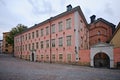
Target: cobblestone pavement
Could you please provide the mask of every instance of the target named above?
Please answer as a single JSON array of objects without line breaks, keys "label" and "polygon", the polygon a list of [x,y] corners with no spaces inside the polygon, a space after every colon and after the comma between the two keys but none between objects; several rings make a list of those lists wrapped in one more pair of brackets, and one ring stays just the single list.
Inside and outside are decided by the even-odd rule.
[{"label": "cobblestone pavement", "polygon": [[23,60],[16,58],[11,57],[10,55],[0,54],[0,80],[120,80],[120,70],[114,69],[107,69],[93,68],[81,66],[66,65],[60,64],[52,64],[46,63],[32,62]]}]

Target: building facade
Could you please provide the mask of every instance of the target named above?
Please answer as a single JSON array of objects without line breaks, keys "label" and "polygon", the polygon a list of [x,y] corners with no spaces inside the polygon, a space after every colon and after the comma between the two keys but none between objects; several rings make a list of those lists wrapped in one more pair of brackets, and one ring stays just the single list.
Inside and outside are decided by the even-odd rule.
[{"label": "building facade", "polygon": [[78,62],[80,58],[79,57],[79,50],[86,49],[90,48],[89,47],[89,31],[87,27],[87,22],[79,6],[78,6],[74,8],[70,5],[68,6],[67,7],[67,11],[49,19],[41,23],[37,24],[30,28],[26,31],[20,34],[16,35],[14,39],[15,41],[15,56],[30,60],[30,61],[34,61],[55,62],[63,62],[65,63]]},{"label": "building facade", "polygon": [[93,15],[89,18],[91,18],[91,23],[89,25],[89,33],[90,31],[89,35],[90,34],[89,38],[90,42],[89,40],[90,48],[90,66],[97,67],[104,67],[113,68],[114,66],[114,59],[115,61],[114,54],[114,50],[113,45],[109,44],[108,44],[110,40],[110,39],[112,36],[115,30],[115,25],[107,21],[102,18],[98,18],[96,21],[95,17],[97,16]]},{"label": "building facade", "polygon": [[[88,26],[88,24],[80,7],[81,6],[78,6],[74,8],[73,9],[71,5],[68,5],[66,11],[43,22],[35,25],[25,31],[21,33],[16,35],[14,38],[14,55],[17,57],[28,60],[32,61],[47,62],[67,63],[74,64],[84,65],[88,65],[94,67],[104,67],[113,68],[116,66],[116,62],[120,62],[120,58],[119,54],[120,49],[113,47],[117,44],[113,45],[108,43],[109,42],[111,37],[113,36],[117,35],[114,33],[115,28],[115,25],[101,18],[95,20],[95,15],[91,17],[91,22]],[[116,35],[113,35],[113,33],[115,34]],[[115,42],[118,43],[120,42]]]},{"label": "building facade", "polygon": [[[120,22],[119,23],[110,41],[111,44],[114,45],[114,53],[115,61],[114,59],[115,66],[118,66],[118,63],[120,64]],[[119,64],[119,68],[120,66]]]},{"label": "building facade", "polygon": [[120,46],[120,42],[119,44],[120,38],[120,23],[119,23],[112,37],[110,41],[110,43],[114,45],[114,48],[119,48]]},{"label": "building facade", "polygon": [[4,32],[3,35],[3,53],[10,54],[13,52],[13,49],[11,45],[6,42],[6,36],[10,35],[9,34],[9,32]]},{"label": "building facade", "polygon": [[2,46],[3,40],[0,40],[0,53],[2,53],[2,49],[3,45]]},{"label": "building facade", "polygon": [[108,43],[108,42],[112,36],[114,31],[115,31],[115,25],[107,21],[102,18],[98,18],[96,21],[95,18],[97,16],[94,15],[90,17],[91,19],[91,23],[89,24],[89,28],[90,34],[89,32],[90,36],[89,35],[90,42],[89,40],[90,44],[89,42],[90,46],[91,46],[96,44],[100,42]]}]

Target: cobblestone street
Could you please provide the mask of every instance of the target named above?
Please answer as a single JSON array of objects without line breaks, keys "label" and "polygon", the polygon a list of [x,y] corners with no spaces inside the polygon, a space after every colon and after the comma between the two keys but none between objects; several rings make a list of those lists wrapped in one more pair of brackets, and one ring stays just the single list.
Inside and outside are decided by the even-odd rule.
[{"label": "cobblestone street", "polygon": [[16,58],[11,57],[10,55],[0,54],[0,80],[120,80],[120,70],[114,69],[107,69],[93,68],[81,66],[66,65],[62,64],[52,64],[46,63],[32,62],[23,60]]}]

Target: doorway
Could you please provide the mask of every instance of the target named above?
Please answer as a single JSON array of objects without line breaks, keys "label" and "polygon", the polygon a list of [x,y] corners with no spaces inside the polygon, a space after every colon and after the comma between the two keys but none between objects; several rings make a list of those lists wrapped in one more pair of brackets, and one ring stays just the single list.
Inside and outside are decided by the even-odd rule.
[{"label": "doorway", "polygon": [[34,61],[34,53],[32,53],[32,61]]}]

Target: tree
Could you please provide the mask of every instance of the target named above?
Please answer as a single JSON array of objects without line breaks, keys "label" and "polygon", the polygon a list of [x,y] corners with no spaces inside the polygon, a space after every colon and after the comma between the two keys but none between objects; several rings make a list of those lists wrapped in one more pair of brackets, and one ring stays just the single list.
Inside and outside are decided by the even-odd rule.
[{"label": "tree", "polygon": [[13,57],[14,55],[14,36],[19,33],[20,33],[28,28],[26,27],[28,26],[21,25],[23,24],[18,24],[17,26],[11,29],[9,34],[6,38],[6,42],[12,46],[13,48]]}]

